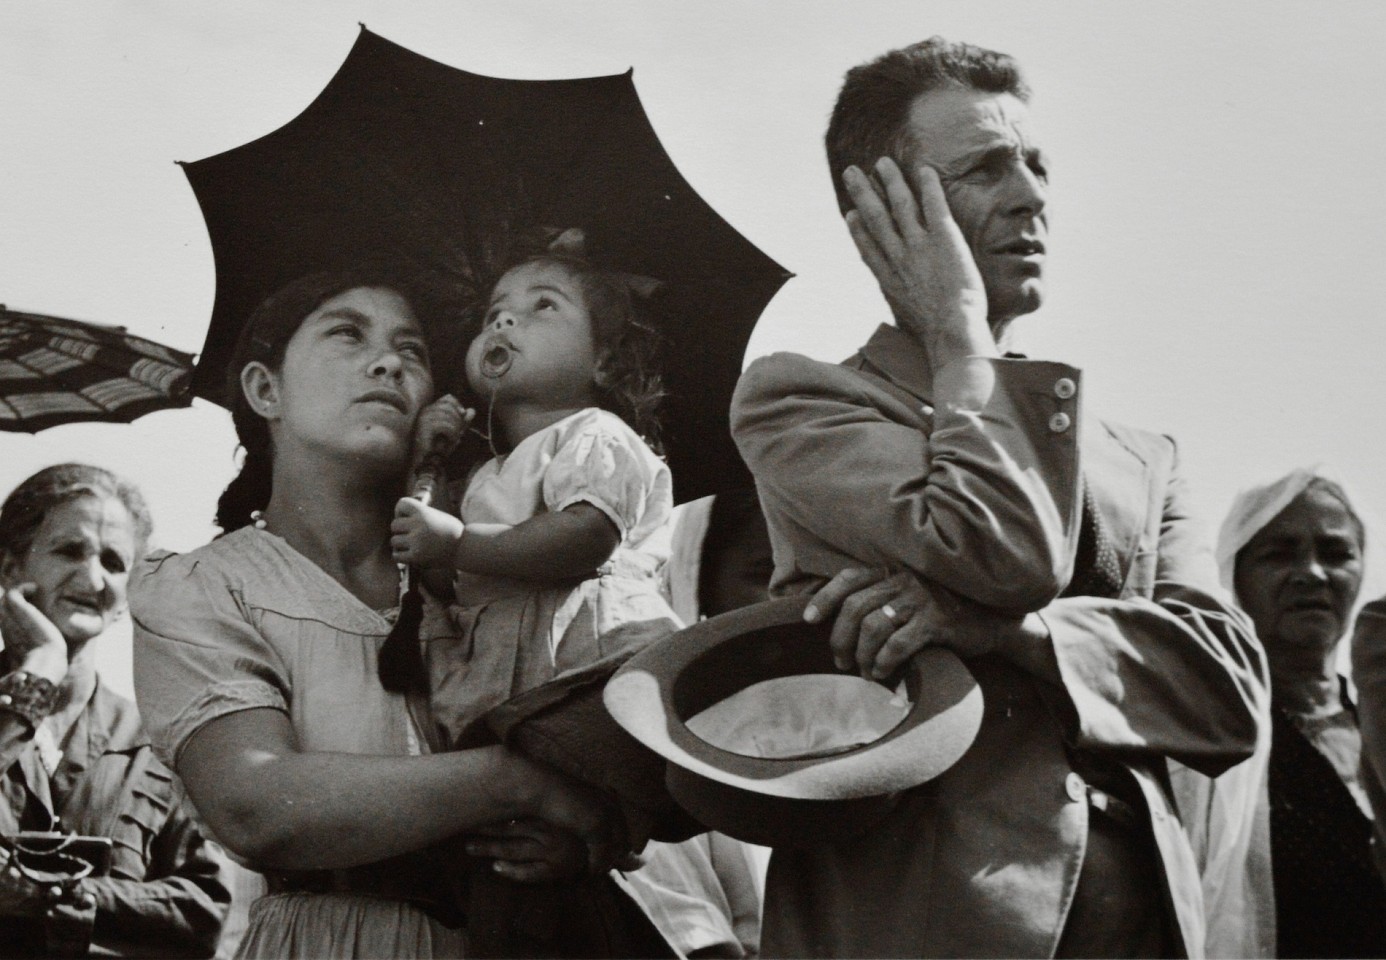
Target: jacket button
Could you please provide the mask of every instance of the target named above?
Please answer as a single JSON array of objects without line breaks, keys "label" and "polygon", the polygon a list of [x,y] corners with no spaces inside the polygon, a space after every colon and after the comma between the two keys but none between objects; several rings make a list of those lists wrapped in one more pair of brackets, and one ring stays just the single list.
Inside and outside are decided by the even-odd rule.
[{"label": "jacket button", "polygon": [[1057,380],[1054,385],[1054,393],[1058,398],[1067,400],[1073,397],[1076,393],[1077,388],[1075,382],[1070,378],[1064,377]]},{"label": "jacket button", "polygon": [[1068,796],[1072,801],[1077,802],[1085,800],[1086,796],[1086,784],[1082,777],[1076,772],[1070,772],[1065,779],[1065,789]]},{"label": "jacket button", "polygon": [[1071,418],[1067,413],[1061,412],[1057,412],[1051,416],[1048,422],[1049,429],[1053,432],[1058,433],[1062,433],[1068,430],[1071,425]]}]

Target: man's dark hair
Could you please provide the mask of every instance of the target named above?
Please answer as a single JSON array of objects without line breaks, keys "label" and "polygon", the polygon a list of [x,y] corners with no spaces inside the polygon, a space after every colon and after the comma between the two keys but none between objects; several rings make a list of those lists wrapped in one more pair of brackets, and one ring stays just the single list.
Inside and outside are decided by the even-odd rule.
[{"label": "man's dark hair", "polygon": [[831,175],[841,211],[845,213],[853,206],[842,182],[842,172],[852,164],[867,172],[880,156],[902,157],[905,145],[901,142],[911,106],[920,95],[943,87],[969,88],[988,93],[1009,93],[1026,102],[1030,95],[1017,62],[1008,55],[935,36],[926,40],[888,53],[848,71],[831,116],[825,140]]}]

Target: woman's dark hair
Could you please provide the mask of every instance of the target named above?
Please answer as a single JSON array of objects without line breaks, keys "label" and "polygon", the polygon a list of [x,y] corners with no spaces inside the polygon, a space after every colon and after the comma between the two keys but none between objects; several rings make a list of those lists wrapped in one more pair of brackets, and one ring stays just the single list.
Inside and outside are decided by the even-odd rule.
[{"label": "woman's dark hair", "polygon": [[658,283],[647,278],[638,278],[601,266],[570,244],[564,249],[549,248],[525,253],[509,261],[501,275],[518,267],[535,263],[556,264],[569,272],[579,283],[591,321],[597,359],[595,389],[598,406],[620,417],[658,454],[663,454],[658,410],[666,392],[658,367],[660,339],[649,317],[649,296],[636,292],[643,287],[648,295]]},{"label": "woman's dark hair", "polygon": [[408,301],[428,337],[432,323],[453,308],[452,300],[439,282],[409,267],[385,262],[311,274],[294,280],[267,298],[252,314],[242,330],[227,370],[224,391],[244,457],[239,472],[219,498],[215,520],[225,534],[252,523],[252,513],[268,505],[272,489],[272,446],[267,422],[251,408],[242,390],[240,375],[248,363],[259,362],[274,372],[281,368],[287,345],[306,318],[328,300],[350,290],[360,288],[385,288],[397,292]]},{"label": "woman's dark hair", "polygon": [[137,556],[143,553],[152,530],[152,519],[144,497],[134,484],[105,469],[87,464],[69,463],[48,467],[32,475],[16,487],[0,506],[0,555],[18,560],[28,552],[38,531],[50,511],[57,506],[89,496],[116,500],[124,506],[133,521]]}]

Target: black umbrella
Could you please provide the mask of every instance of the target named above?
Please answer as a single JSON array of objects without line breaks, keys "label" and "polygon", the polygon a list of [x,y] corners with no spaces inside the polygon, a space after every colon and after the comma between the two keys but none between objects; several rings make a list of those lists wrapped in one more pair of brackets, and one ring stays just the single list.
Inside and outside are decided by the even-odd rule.
[{"label": "black umbrella", "polygon": [[188,406],[193,398],[188,386],[194,357],[128,333],[125,329],[51,316],[13,311],[0,304],[0,430],[31,433],[66,423],[87,421],[128,422],[155,410]]},{"label": "black umbrella", "polygon": [[505,244],[527,227],[583,228],[591,251],[614,269],[663,280],[661,329],[668,398],[664,410],[664,436],[679,499],[688,499],[749,482],[728,432],[727,409],[751,330],[767,302],[789,275],[701,200],[668,158],[640,104],[630,75],[549,81],[505,80],[467,73],[411,52],[363,29],[345,62],[315,101],[287,125],[249,144],[184,166],[208,225],[215,257],[217,289],[212,322],[193,382],[194,393],[220,402],[225,369],[242,323],[265,296],[299,275],[387,255],[443,272],[465,288],[485,285]]}]

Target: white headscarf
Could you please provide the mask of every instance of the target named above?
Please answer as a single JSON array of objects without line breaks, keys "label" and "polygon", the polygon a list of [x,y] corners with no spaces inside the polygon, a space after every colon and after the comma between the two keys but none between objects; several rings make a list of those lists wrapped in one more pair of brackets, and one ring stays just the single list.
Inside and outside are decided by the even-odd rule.
[{"label": "white headscarf", "polygon": [[[1172,768],[1172,778],[1194,849],[1201,864],[1208,927],[1206,947],[1208,957],[1275,957],[1275,905],[1270,848],[1267,778],[1271,744],[1268,694],[1262,706],[1262,732],[1253,756],[1213,781],[1182,768]],[[1249,541],[1317,480],[1329,481],[1341,495],[1345,506],[1361,522],[1340,480],[1320,466],[1302,467],[1268,483],[1250,487],[1237,494],[1220,529],[1215,552],[1222,584],[1235,597],[1234,578],[1236,557]]]},{"label": "white headscarf", "polygon": [[1362,524],[1362,518],[1349,499],[1343,481],[1320,465],[1298,468],[1271,482],[1247,488],[1237,494],[1220,529],[1215,552],[1222,585],[1236,597],[1233,582],[1236,556],[1249,541],[1316,481],[1325,481],[1333,486],[1349,512]]}]

